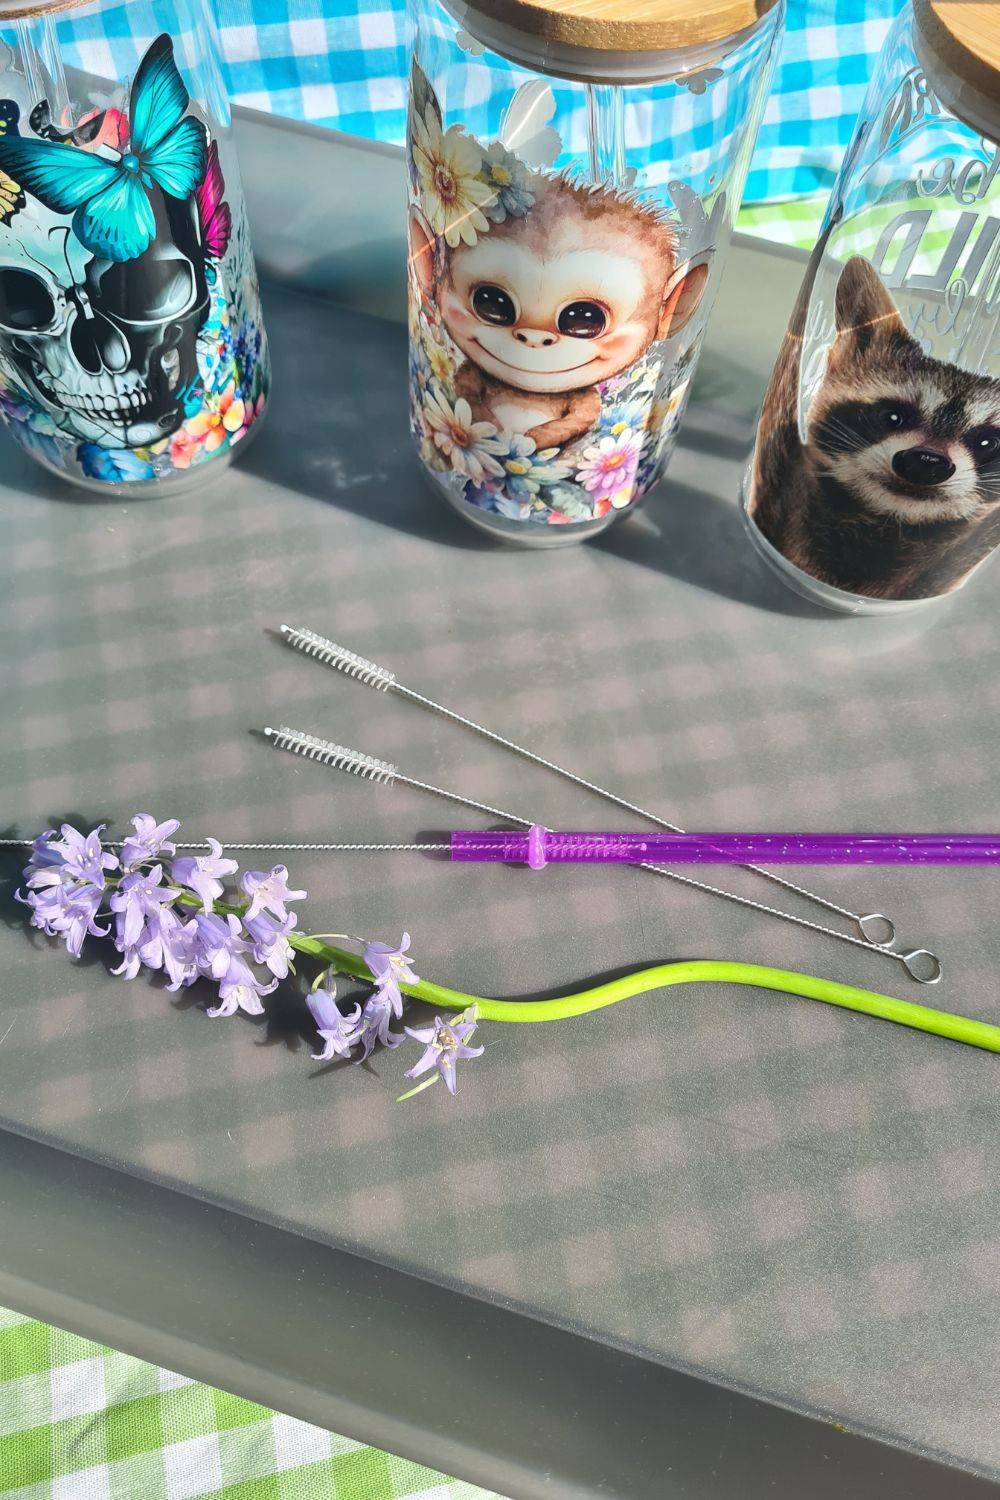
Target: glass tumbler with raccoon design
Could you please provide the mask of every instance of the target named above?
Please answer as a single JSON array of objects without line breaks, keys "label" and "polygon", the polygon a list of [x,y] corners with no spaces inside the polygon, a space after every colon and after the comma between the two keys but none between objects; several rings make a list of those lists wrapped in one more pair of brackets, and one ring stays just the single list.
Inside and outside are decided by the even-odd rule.
[{"label": "glass tumbler with raccoon design", "polygon": [[110,0],[0,0],[0,414],[13,440],[49,470],[91,489],[150,493],[204,481],[240,451],[263,414],[269,388],[269,361],[214,21],[208,0],[129,0],[127,11]]},{"label": "glass tumbler with raccoon design", "polygon": [[548,546],[586,539],[633,510],[669,462],[762,112],[783,14],[783,0],[560,0],[409,0],[410,79],[408,125],[411,426],[424,469],[446,500],[473,525],[516,544]]},{"label": "glass tumbler with raccoon design", "polygon": [[762,409],[755,451],[743,488],[748,534],[764,557],[795,590],[831,608],[860,614],[902,609],[949,594],[967,581],[1000,540],[1000,5],[916,0],[906,4],[888,35],[833,194]]}]

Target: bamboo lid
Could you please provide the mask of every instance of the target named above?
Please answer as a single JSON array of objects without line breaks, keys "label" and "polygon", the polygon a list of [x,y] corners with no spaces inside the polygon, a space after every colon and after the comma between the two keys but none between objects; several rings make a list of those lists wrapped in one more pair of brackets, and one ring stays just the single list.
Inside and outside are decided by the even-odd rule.
[{"label": "bamboo lid", "polygon": [[1000,3],[996,0],[914,0],[918,50],[930,83],[942,100],[957,117],[994,139],[1000,138]]},{"label": "bamboo lid", "polygon": [[85,4],[88,0],[0,0],[0,22],[12,21],[41,15],[73,9]]},{"label": "bamboo lid", "polygon": [[474,19],[509,27],[539,43],[609,52],[660,52],[698,46],[728,38],[753,26],[776,5],[778,0],[469,0],[467,8],[474,25]]}]

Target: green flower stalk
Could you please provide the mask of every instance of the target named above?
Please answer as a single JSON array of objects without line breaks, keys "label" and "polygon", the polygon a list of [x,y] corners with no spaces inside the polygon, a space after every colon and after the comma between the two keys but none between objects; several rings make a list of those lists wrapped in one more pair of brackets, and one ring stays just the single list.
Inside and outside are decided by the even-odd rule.
[{"label": "green flower stalk", "polygon": [[[508,1023],[539,1023],[573,1018],[674,984],[718,982],[765,989],[848,1009],[993,1052],[1000,1052],[1000,1026],[818,977],[750,963],[708,960],[675,962],[653,966],[591,988],[543,1001],[498,1000],[463,993],[426,980],[399,983],[403,994],[441,1009],[463,1011],[475,1005],[480,1020]],[[360,957],[312,938],[294,933],[289,939],[294,948],[346,974],[371,982],[372,975]]]}]

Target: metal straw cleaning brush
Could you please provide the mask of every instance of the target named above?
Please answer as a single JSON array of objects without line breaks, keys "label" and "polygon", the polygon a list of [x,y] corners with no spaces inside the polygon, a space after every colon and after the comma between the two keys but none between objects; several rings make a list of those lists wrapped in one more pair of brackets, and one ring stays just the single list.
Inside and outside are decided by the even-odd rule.
[{"label": "metal straw cleaning brush", "polygon": [[[391,671],[312,631],[283,625],[280,632],[287,643],[302,653],[379,692],[396,694],[461,726],[655,826],[681,835],[684,829],[612,791],[399,682]],[[941,964],[935,955],[925,948],[898,951],[890,946],[895,940],[894,922],[880,912],[859,913],[756,864],[747,862],[744,868],[801,898],[852,922],[859,936],[752,899],[638,858],[638,867],[754,911],[898,961],[917,982],[934,984],[941,976]],[[538,820],[470,798],[410,776],[384,760],[288,727],[264,730],[275,745],[340,770],[384,784],[401,783],[527,829],[540,825]],[[417,843],[383,845],[319,846],[333,848],[451,851],[452,844]]]}]

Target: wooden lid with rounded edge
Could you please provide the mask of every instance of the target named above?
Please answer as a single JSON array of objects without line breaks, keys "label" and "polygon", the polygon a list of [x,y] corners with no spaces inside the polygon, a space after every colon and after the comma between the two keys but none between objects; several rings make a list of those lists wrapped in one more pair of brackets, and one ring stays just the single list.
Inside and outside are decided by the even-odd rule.
[{"label": "wooden lid with rounded edge", "polygon": [[[914,10],[918,28],[933,56],[961,81],[991,101],[1000,118],[1000,0],[914,0]],[[933,74],[933,61],[929,72]]]},{"label": "wooden lid with rounded edge", "polygon": [[0,0],[0,23],[73,9],[86,4],[88,0]]},{"label": "wooden lid with rounded edge", "polygon": [[481,11],[487,20],[509,26],[542,42],[603,51],[626,52],[664,51],[718,41],[751,27],[772,9],[778,0],[466,0],[471,11]]}]

